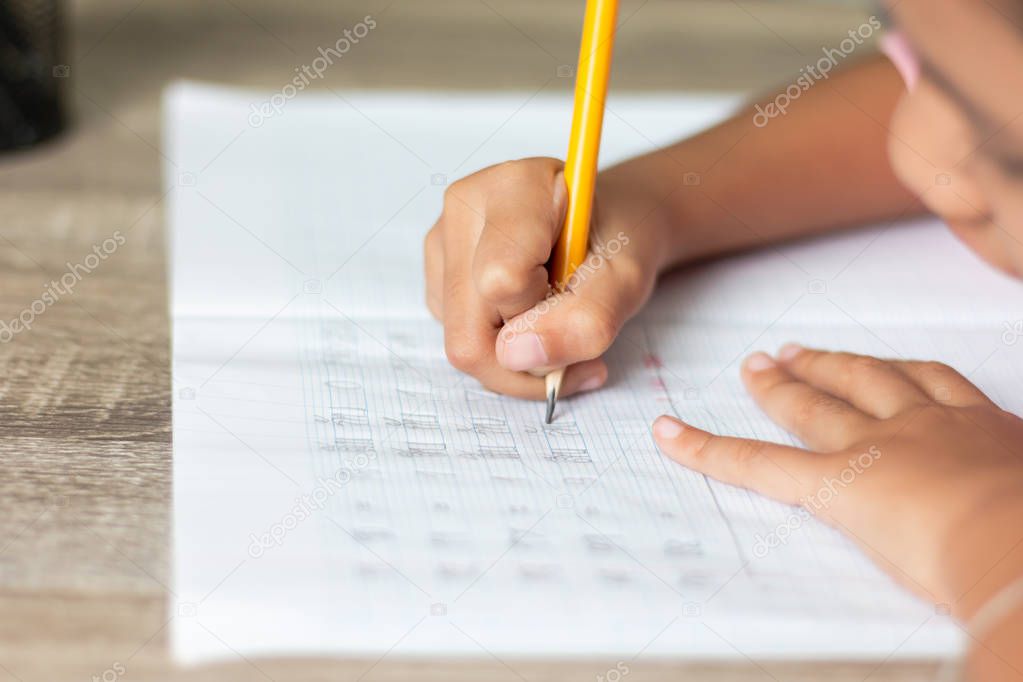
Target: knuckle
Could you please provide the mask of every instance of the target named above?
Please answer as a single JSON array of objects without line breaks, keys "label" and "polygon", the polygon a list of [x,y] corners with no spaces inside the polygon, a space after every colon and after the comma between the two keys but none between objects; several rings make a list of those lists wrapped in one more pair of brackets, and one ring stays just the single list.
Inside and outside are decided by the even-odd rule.
[{"label": "knuckle", "polygon": [[738,442],[734,449],[732,457],[732,464],[736,472],[738,480],[745,480],[750,471],[754,469],[759,460],[763,457],[767,444],[761,441],[749,439],[743,439]]},{"label": "knuckle", "polygon": [[460,179],[448,185],[444,192],[443,201],[444,214],[456,213],[466,208],[474,206],[476,193],[475,189],[477,182],[474,176],[469,176]]},{"label": "knuckle", "polygon": [[825,415],[835,414],[843,411],[842,405],[837,401],[828,395],[821,393],[817,393],[802,401],[796,413],[796,420],[797,425],[805,425],[814,421]]},{"label": "knuckle", "polygon": [[608,261],[613,273],[620,290],[627,293],[630,298],[644,298],[649,293],[653,283],[649,273],[649,269],[631,258],[622,258],[612,261]]},{"label": "knuckle", "polygon": [[566,320],[567,326],[578,339],[583,347],[590,350],[591,354],[598,355],[608,349],[617,335],[618,325],[614,315],[606,309],[595,303],[590,303],[574,308]]},{"label": "knuckle", "polygon": [[937,361],[922,361],[919,366],[922,373],[926,376],[937,377],[956,377],[960,376],[956,370],[948,365]]},{"label": "knuckle", "polygon": [[511,264],[506,261],[499,261],[487,264],[479,269],[476,279],[476,283],[478,291],[482,297],[490,301],[506,301],[519,295],[527,285],[526,277]]},{"label": "knuckle", "polygon": [[457,369],[468,374],[474,374],[479,371],[486,357],[485,351],[480,344],[466,337],[458,335],[445,335],[445,353],[450,364]]},{"label": "knuckle", "polygon": [[462,184],[465,180],[459,180],[450,184],[444,189],[443,196],[443,204],[444,212],[449,213],[451,209],[459,200],[460,193],[458,189],[462,189]]},{"label": "knuckle", "polygon": [[863,356],[847,353],[836,353],[834,357],[838,366],[838,374],[840,385],[850,387],[870,376],[869,373],[881,367],[884,363],[878,359],[868,356]]},{"label": "knuckle", "polygon": [[528,160],[523,160],[509,160],[494,166],[494,175],[498,178],[501,183],[516,183],[529,178],[534,172]]},{"label": "knuckle", "polygon": [[877,369],[887,365],[884,361],[874,357],[858,355],[849,355],[849,364],[854,371],[871,370]]},{"label": "knuckle", "polygon": [[687,453],[692,460],[698,462],[704,462],[710,459],[712,447],[715,440],[715,436],[708,434],[689,433],[688,431],[684,431],[679,440],[680,448],[682,452]]},{"label": "knuckle", "polygon": [[827,368],[822,367],[825,360],[832,354],[813,349],[803,348],[791,359],[791,365],[810,375]]},{"label": "knuckle", "polygon": [[556,168],[560,164],[557,160],[546,157],[529,157],[509,160],[497,164],[487,169],[487,174],[499,178],[502,182],[511,181],[520,181],[552,175]]},{"label": "knuckle", "polygon": [[801,348],[797,354],[789,361],[792,366],[804,372],[814,372],[820,369],[820,360],[825,354],[810,348]]},{"label": "knuckle", "polygon": [[479,172],[480,182],[492,192],[513,192],[531,180],[535,175],[535,170],[527,160],[508,160],[489,167]]}]

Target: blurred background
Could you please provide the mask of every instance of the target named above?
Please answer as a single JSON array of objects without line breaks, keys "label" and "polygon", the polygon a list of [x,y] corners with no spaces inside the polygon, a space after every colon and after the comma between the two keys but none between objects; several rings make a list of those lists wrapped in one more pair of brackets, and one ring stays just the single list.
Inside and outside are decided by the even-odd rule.
[{"label": "blurred background", "polygon": [[[163,85],[179,77],[278,89],[295,75],[295,69],[317,57],[317,47],[333,45],[343,30],[372,14],[379,26],[311,87],[318,88],[513,89],[536,90],[563,65],[574,65],[583,4],[580,0],[303,0],[288,3],[264,0],[6,0],[0,6],[42,24],[57,6],[63,35],[58,48],[42,45],[43,52],[57,55],[44,85],[60,87],[68,115],[69,134],[38,152],[0,157],[0,186],[30,188],[49,185],[152,191],[158,187],[159,149],[158,102]],[[641,90],[756,91],[784,81],[825,47],[835,45],[869,13],[872,3],[829,0],[623,0],[612,91]]]}]

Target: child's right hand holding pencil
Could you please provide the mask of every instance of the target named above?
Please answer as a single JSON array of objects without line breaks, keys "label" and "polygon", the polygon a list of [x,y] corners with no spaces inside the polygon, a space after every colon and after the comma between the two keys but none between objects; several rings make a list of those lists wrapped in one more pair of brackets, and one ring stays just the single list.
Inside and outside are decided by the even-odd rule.
[{"label": "child's right hand holding pencil", "polygon": [[654,197],[643,186],[630,183],[627,175],[605,173],[598,184],[588,262],[579,268],[566,291],[549,296],[548,274],[545,268],[561,228],[568,203],[561,161],[534,157],[487,168],[452,185],[446,193],[443,213],[426,240],[427,305],[436,317],[444,323],[446,352],[453,366],[478,378],[488,389],[520,397],[539,399],[544,396],[542,372],[549,368],[568,366],[561,395],[599,388],[607,378],[607,368],[601,358],[626,320],[639,310],[651,294],[657,274],[670,264],[672,234]]}]

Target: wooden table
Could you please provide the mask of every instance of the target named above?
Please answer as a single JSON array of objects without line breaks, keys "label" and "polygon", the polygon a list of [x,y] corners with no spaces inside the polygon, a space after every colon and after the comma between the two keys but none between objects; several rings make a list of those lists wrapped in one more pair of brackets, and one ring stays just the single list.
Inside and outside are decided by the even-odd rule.
[{"label": "wooden table", "polygon": [[[70,6],[73,32],[69,90],[76,114],[74,129],[57,141],[31,152],[0,157],[0,320],[9,321],[40,299],[47,285],[118,229],[127,242],[54,303],[33,316],[32,326],[0,346],[0,682],[98,679],[307,680],[465,679],[594,680],[616,661],[558,662],[499,661],[485,655],[473,663],[420,665],[401,660],[315,661],[235,660],[223,665],[182,671],[168,657],[171,502],[171,427],[168,329],[160,164],[159,92],[170,79],[183,77],[280,88],[300,65],[369,13],[380,27],[323,78],[331,88],[530,88],[575,58],[581,3],[564,0],[308,0],[299,7],[267,0],[82,0]],[[622,11],[630,19],[620,32],[614,89],[727,90],[761,88],[782,82],[865,19],[856,8],[804,2],[697,0],[627,0]],[[629,679],[788,680],[929,680],[933,664],[796,665],[748,661],[732,666],[660,664],[631,660]]]}]

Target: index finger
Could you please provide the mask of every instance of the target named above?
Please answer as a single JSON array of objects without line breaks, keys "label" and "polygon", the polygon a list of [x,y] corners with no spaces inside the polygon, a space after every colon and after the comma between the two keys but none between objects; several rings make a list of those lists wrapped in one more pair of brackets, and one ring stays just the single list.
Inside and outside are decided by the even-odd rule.
[{"label": "index finger", "polygon": [[824,462],[826,456],[789,446],[751,439],[718,436],[688,425],[670,416],[663,415],[654,422],[653,433],[660,449],[671,458],[687,467],[723,482],[753,490],[787,504],[801,504],[817,482],[825,475]]},{"label": "index finger", "polygon": [[473,279],[482,297],[497,308],[504,319],[509,319],[529,309],[545,297],[548,289],[548,274],[545,267],[561,227],[567,204],[567,191],[559,163],[552,159],[538,159],[521,162],[505,171],[499,187],[492,188],[486,197],[484,210],[485,220],[472,263]]}]

